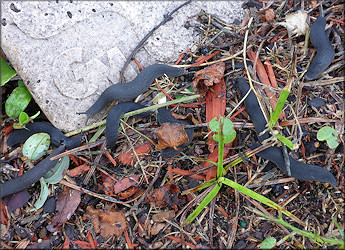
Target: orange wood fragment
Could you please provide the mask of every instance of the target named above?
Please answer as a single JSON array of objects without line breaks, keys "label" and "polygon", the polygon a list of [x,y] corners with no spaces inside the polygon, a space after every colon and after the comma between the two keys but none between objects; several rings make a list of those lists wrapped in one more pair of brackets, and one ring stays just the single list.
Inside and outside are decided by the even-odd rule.
[{"label": "orange wood fragment", "polygon": [[[122,164],[126,165],[135,164],[137,160],[136,156],[135,155],[132,150],[132,149],[128,150],[127,150],[119,155],[118,158],[118,159]],[[134,149],[139,158],[145,157],[151,149],[152,147],[151,143],[147,142],[142,145],[134,147]]]},{"label": "orange wood fragment", "polygon": [[185,176],[185,175],[189,175],[189,177],[200,180],[205,180],[205,177],[201,175],[195,174],[193,172],[186,170],[185,170],[178,168],[174,168],[170,170],[172,171],[170,172],[177,174]]},{"label": "orange wood fragment", "polygon": [[80,164],[74,155],[70,154],[68,155],[74,163],[78,166],[80,165]]},{"label": "orange wood fragment", "polygon": [[83,173],[88,171],[90,170],[90,166],[89,166],[85,163],[81,165],[79,165],[79,166],[72,169],[68,171],[68,175],[71,177],[73,177],[83,174]]},{"label": "orange wood fragment", "polygon": [[65,238],[65,239],[62,249],[69,249],[70,239],[67,235]]},{"label": "orange wood fragment", "polygon": [[200,65],[204,62],[212,58],[220,52],[220,50],[217,50],[211,54],[207,56],[202,56],[195,61],[198,61],[193,64],[186,67],[186,69],[193,67],[196,67]]},{"label": "orange wood fragment", "polygon": [[125,237],[126,241],[127,244],[129,249],[133,249],[134,248],[129,237],[129,233],[128,235],[127,228],[124,232]]},{"label": "orange wood fragment", "polygon": [[[175,236],[167,235],[169,236],[165,236],[165,237],[175,241],[179,243],[182,243],[182,239],[174,237]],[[193,248],[195,248],[197,247],[193,244],[191,244],[187,242],[185,242],[185,244]]]},{"label": "orange wood fragment", "polygon": [[[269,79],[269,77],[262,62],[258,59],[255,66],[256,68],[256,72],[261,83],[266,86],[270,87],[271,86],[276,88],[277,87],[273,86]],[[266,94],[269,99],[270,105],[273,110],[274,110],[277,104],[277,99],[274,92],[269,91],[266,87],[264,90]],[[256,55],[256,53],[251,50],[247,52],[248,57],[250,58],[254,66]],[[279,119],[283,119],[285,117],[283,113],[281,113],[279,117]],[[270,78],[273,78],[274,74],[273,72],[273,76]]]},{"label": "orange wood fragment", "polygon": [[95,249],[97,245],[97,241],[95,245],[95,242],[90,232],[86,232],[88,233],[86,235],[88,240],[90,244],[92,249]]},{"label": "orange wood fragment", "polygon": [[106,152],[105,155],[112,163],[115,167],[117,164],[113,157],[111,156],[109,152]]}]

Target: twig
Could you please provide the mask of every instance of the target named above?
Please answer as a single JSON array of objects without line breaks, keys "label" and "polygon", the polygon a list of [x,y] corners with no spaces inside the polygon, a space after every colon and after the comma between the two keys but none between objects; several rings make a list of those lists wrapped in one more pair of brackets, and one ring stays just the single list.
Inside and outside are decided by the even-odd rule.
[{"label": "twig", "polygon": [[127,59],[125,63],[120,72],[119,84],[120,83],[122,83],[124,75],[124,73],[130,62],[135,55],[142,46],[143,48],[143,46],[148,39],[154,32],[156,30],[161,26],[168,22],[168,21],[172,20],[172,14],[173,14],[181,8],[191,2],[191,0],[188,1],[182,4],[169,13],[165,15],[163,21],[152,29],[150,31],[139,43],[134,49],[130,55]]}]

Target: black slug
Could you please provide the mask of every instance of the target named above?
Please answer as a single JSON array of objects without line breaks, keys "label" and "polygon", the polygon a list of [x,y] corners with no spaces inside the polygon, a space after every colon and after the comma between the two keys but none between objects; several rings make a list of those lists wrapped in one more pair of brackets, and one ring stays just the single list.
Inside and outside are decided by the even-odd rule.
[{"label": "black slug", "polygon": [[304,77],[307,80],[313,80],[316,78],[330,65],[334,58],[335,54],[334,48],[329,40],[325,31],[326,21],[325,17],[319,16],[311,26],[310,34],[310,38],[311,42],[316,49],[317,53],[315,57],[311,63]]},{"label": "black slug", "polygon": [[129,101],[135,98],[139,95],[145,92],[150,86],[154,80],[154,79],[162,76],[165,74],[171,77],[177,77],[182,75],[186,73],[185,69],[170,66],[162,64],[155,64],[145,68],[137,75],[135,79],[127,83],[115,84],[111,86],[106,89],[92,106],[86,111],[78,114],[87,114],[88,116],[92,116],[102,110],[106,105],[115,100],[124,101]]},{"label": "black slug", "polygon": [[65,151],[65,145],[60,145],[51,155],[40,162],[34,167],[26,172],[22,175],[12,180],[4,182],[0,187],[1,198],[2,198],[8,195],[24,190],[24,189],[29,187],[36,182],[40,180],[40,178],[44,176],[51,168],[55,166],[58,161],[58,159],[51,161],[50,159],[55,156]]},{"label": "black slug", "polygon": [[11,147],[16,144],[25,142],[30,136],[36,133],[47,133],[50,135],[51,143],[57,147],[61,145],[61,144],[65,145],[67,149],[71,149],[79,146],[81,143],[82,136],[74,137],[70,138],[63,135],[61,131],[48,123],[42,122],[37,122],[33,123],[26,124],[26,129],[22,129],[14,130],[9,136],[7,141],[7,145]]},{"label": "black slug", "polygon": [[[310,165],[300,162],[289,156],[290,164],[291,176],[299,180],[312,181],[319,181],[326,182],[334,186],[337,185],[335,177],[327,170],[321,167]],[[256,97],[252,91],[247,97],[244,102],[245,107],[247,112],[251,119],[254,124],[257,136],[260,142],[270,137],[267,133],[261,136],[257,135],[265,128],[266,122],[264,118]],[[285,173],[287,173],[283,154],[281,149],[277,147],[271,147],[256,154],[259,156],[274,163]],[[238,78],[237,83],[237,87],[239,88],[242,99],[250,88],[248,84],[244,78]],[[257,143],[253,143],[251,146],[252,149],[256,148],[261,145]]]},{"label": "black slug", "polygon": [[[260,107],[256,97],[253,91],[252,90],[244,101],[244,104],[247,112],[251,120],[253,121],[255,128],[256,133],[258,137],[261,142],[269,138],[269,136],[267,132],[260,136],[259,135],[262,131],[266,129],[266,121]],[[250,87],[244,78],[238,78],[237,81],[237,87],[240,91],[242,99],[246,94],[250,88]]]},{"label": "black slug", "polygon": [[[334,186],[338,185],[337,184],[335,177],[327,170],[324,168],[316,166],[303,163],[296,160],[289,155],[290,167],[291,172],[291,176],[297,179],[305,181],[319,181],[326,182]],[[282,150],[276,147],[271,147],[255,154],[261,157],[272,162],[278,166],[282,172],[287,173]],[[254,149],[260,146],[260,144],[253,142],[250,148]]]},{"label": "black slug", "polygon": [[[140,109],[146,107],[142,105],[137,103],[131,102],[124,102],[118,104],[113,107],[112,107],[108,113],[106,120],[106,128],[105,133],[107,145],[111,148],[115,146],[117,138],[120,120],[122,115],[128,112]],[[151,114],[153,112],[145,112],[137,115],[135,115],[141,117],[145,117]]]},{"label": "black slug", "polygon": [[[185,120],[177,119],[176,118],[172,116],[171,112],[166,109],[162,107],[158,109],[157,119],[160,125],[164,123],[169,123],[173,124],[174,123],[178,123],[186,125],[190,125],[189,121]],[[170,158],[180,153],[180,150],[176,150],[173,148],[166,148],[162,150],[161,154],[162,158]],[[192,141],[194,136],[194,129],[192,128],[185,129],[189,139],[189,141],[177,147],[178,149],[182,149],[186,147],[191,144]]]}]

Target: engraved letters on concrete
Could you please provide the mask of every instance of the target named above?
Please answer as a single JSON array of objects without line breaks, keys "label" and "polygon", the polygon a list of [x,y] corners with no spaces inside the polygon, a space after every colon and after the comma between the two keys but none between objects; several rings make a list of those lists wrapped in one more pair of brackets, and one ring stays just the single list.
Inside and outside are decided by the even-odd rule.
[{"label": "engraved letters on concrete", "polygon": [[[105,88],[118,82],[119,73],[127,57],[148,31],[162,21],[163,15],[179,6],[183,2],[177,1],[143,2],[137,1],[130,2],[124,1],[111,2],[94,1],[2,1],[1,6],[2,18],[1,47],[43,111],[52,124],[62,130],[67,132],[84,126],[86,115],[75,115],[89,108]],[[136,59],[145,67],[153,63],[161,63],[172,62],[179,54],[201,39],[192,28],[188,29],[183,26],[187,20],[198,13],[202,8],[209,13],[216,14],[227,22],[241,16],[241,2],[193,2],[175,13],[172,20],[155,32],[142,50],[136,55]],[[138,67],[132,62],[125,73],[126,81],[132,80],[137,74]],[[89,122],[100,121],[104,111],[94,117]]]}]

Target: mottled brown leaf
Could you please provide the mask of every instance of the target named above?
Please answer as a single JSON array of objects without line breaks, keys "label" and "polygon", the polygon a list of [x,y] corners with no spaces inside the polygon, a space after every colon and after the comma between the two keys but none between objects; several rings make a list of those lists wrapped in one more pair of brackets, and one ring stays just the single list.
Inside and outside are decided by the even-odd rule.
[{"label": "mottled brown leaf", "polygon": [[203,69],[195,73],[195,78],[193,82],[193,87],[196,88],[198,87],[198,89],[204,85],[205,86],[211,86],[216,83],[219,83],[223,77],[224,76],[225,64],[224,62],[220,62],[215,64],[214,64]]},{"label": "mottled brown leaf", "polygon": [[168,123],[163,123],[160,127],[156,129],[157,134],[160,139],[159,139],[157,147],[157,151],[168,147],[172,147],[176,149],[177,151],[176,147],[180,145],[189,141],[188,135],[187,134],[184,129],[185,125],[177,123],[172,124]]},{"label": "mottled brown leaf", "polygon": [[88,206],[86,210],[87,210],[88,214],[85,215],[92,223],[97,233],[100,232],[101,236],[105,238],[107,238],[114,235],[119,236],[120,236],[127,227],[126,218],[124,213],[120,211],[115,211],[113,210],[106,213],[99,209],[95,209],[91,206]]}]

